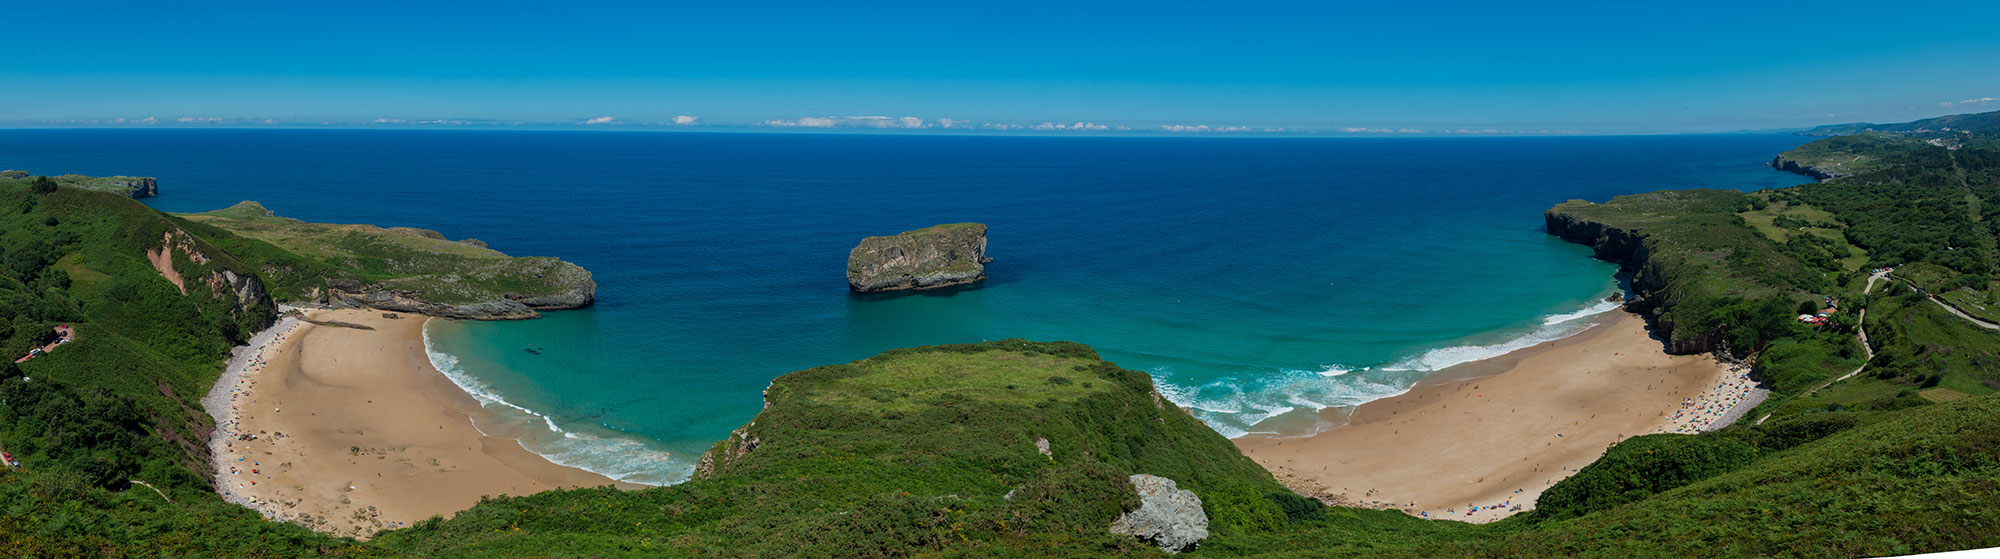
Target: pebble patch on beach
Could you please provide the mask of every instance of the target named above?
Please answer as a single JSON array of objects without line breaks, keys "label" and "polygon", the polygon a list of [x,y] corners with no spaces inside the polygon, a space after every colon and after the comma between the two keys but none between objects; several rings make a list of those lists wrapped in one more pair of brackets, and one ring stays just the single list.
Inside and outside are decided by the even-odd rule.
[{"label": "pebble patch on beach", "polygon": [[[1679,407],[1665,413],[1667,423],[1654,432],[1690,434],[1720,429],[1732,423],[1751,407],[1762,401],[1763,389],[1750,377],[1748,365],[1732,365],[1723,381],[1691,397],[1684,398]],[[1749,406],[1737,409],[1748,401]]]},{"label": "pebble patch on beach", "polygon": [[[403,527],[406,523],[383,518],[375,506],[341,500],[350,510],[342,511],[344,518],[333,518],[334,512],[322,510],[317,515],[296,509],[302,500],[286,497],[285,488],[273,488],[272,474],[289,471],[293,465],[289,462],[262,464],[278,454],[290,437],[283,433],[252,430],[244,426],[247,410],[257,403],[257,386],[271,359],[304,325],[288,312],[278,322],[235,351],[221,379],[203,402],[217,422],[210,444],[216,470],[216,489],[225,500],[254,509],[269,519],[294,522],[313,529],[350,537],[365,538],[382,529]],[[370,453],[388,454],[384,449],[369,449]],[[304,492],[304,487],[293,487],[294,495]],[[274,413],[282,413],[282,408],[273,408]],[[354,487],[350,484],[343,490],[352,491]],[[257,496],[267,491],[271,497]]]}]

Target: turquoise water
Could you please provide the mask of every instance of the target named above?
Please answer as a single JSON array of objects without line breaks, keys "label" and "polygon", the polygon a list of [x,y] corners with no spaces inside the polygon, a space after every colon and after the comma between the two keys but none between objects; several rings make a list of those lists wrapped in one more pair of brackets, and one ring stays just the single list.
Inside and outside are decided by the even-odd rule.
[{"label": "turquoise water", "polygon": [[[428,334],[435,363],[485,400],[498,418],[479,426],[556,460],[633,481],[664,484],[684,478],[698,454],[759,411],[761,389],[782,372],[853,360],[896,347],[1017,337],[1086,342],[1123,367],[1150,372],[1167,395],[1225,434],[1314,428],[1318,408],[1350,406],[1401,391],[1428,372],[1572,333],[1614,288],[1612,266],[1542,232],[1541,210],[1563,201],[1680,187],[1756,188],[1790,186],[1801,179],[1761,165],[1801,139],[1775,135],[1536,138],[1350,139],[1069,138],[566,132],[207,131],[0,131],[0,166],[34,171],[158,176],[164,195],[147,203],[168,211],[200,211],[255,198],[283,215],[309,220],[415,226],[483,240],[511,255],[557,255],[593,270],[600,285],[598,306],[522,323],[433,322]],[[971,288],[903,295],[850,295],[842,277],[846,252],[861,237],[962,220],[991,225],[989,281]]]}]

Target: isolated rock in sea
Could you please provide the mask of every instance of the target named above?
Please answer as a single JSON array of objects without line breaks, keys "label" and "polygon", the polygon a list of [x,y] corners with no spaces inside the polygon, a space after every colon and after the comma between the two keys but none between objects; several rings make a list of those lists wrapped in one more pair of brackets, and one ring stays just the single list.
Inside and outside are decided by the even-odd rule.
[{"label": "isolated rock in sea", "polygon": [[1140,508],[1125,513],[1116,519],[1110,528],[1111,533],[1134,536],[1154,544],[1168,552],[1192,551],[1199,541],[1208,537],[1208,521],[1199,498],[1192,492],[1178,489],[1174,480],[1146,474],[1135,474],[1129,478],[1142,502]]},{"label": "isolated rock in sea", "polygon": [[864,238],[850,253],[846,278],[854,292],[870,292],[929,289],[974,283],[985,279],[984,265],[991,260],[985,256],[987,226],[975,223],[939,225],[895,235]]}]

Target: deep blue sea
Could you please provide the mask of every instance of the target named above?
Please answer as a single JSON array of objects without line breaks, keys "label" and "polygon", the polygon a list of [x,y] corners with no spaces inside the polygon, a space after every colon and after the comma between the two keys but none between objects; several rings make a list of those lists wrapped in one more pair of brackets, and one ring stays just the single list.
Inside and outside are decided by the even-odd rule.
[{"label": "deep blue sea", "polygon": [[[508,254],[557,256],[593,270],[599,286],[597,306],[509,324],[434,321],[428,337],[438,366],[514,421],[481,429],[524,439],[524,445],[553,459],[634,481],[662,484],[683,479],[700,453],[755,415],[764,386],[783,372],[858,359],[895,347],[1012,338],[1085,342],[1122,367],[1150,372],[1165,393],[1227,436],[1273,428],[1312,429],[1318,408],[1348,406],[1400,392],[1424,373],[1572,333],[1614,288],[1614,267],[1544,233],[1541,211],[1556,203],[1668,188],[1710,187],[1752,190],[1802,182],[1762,164],[1803,139],[1786,135],[1341,139],[1133,138],[491,131],[227,130],[0,130],[0,167],[35,173],[158,176],[161,196],[145,202],[168,212],[206,211],[253,199],[286,216],[315,221],[420,227],[481,240]],[[843,278],[847,252],[861,237],[967,220],[990,225],[990,280],[972,289],[891,296],[851,296]]]}]

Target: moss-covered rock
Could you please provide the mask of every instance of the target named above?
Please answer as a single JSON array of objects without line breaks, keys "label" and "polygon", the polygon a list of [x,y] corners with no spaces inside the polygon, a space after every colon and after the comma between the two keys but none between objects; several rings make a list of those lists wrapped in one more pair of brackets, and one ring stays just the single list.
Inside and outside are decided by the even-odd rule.
[{"label": "moss-covered rock", "polygon": [[985,279],[985,264],[991,260],[985,256],[987,226],[975,223],[939,225],[895,235],[864,238],[849,254],[847,277],[851,290],[858,292],[872,292],[937,288],[974,283]]}]

